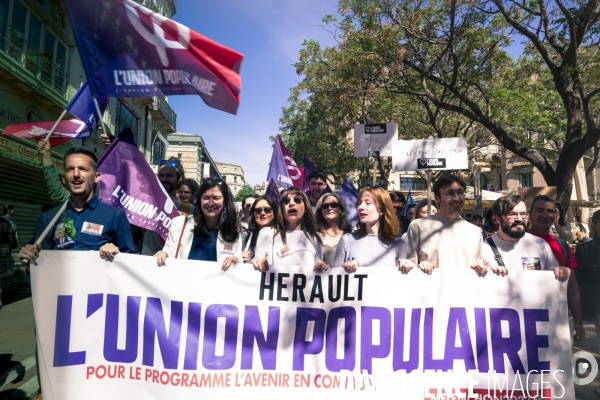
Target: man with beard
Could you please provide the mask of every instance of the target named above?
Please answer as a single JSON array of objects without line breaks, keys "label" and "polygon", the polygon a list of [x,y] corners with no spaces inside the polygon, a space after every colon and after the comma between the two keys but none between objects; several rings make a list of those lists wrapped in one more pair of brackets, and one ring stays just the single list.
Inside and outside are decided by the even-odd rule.
[{"label": "man with beard", "polygon": [[483,266],[475,269],[480,274],[490,269],[496,274],[504,276],[508,274],[509,270],[553,270],[556,278],[563,282],[569,278],[570,272],[568,268],[560,266],[548,244],[542,239],[526,232],[526,227],[528,220],[527,208],[521,195],[511,195],[498,198],[492,208],[492,217],[499,228],[495,234],[486,239],[482,250],[481,259]]},{"label": "man with beard", "polygon": [[307,194],[313,213],[317,212],[316,211],[316,205],[323,193],[327,192],[328,186],[326,177],[324,173],[320,171],[316,170],[310,173],[308,181],[309,189]]},{"label": "man with beard", "polygon": [[[124,211],[99,201],[94,194],[94,184],[100,180],[100,174],[97,170],[98,163],[95,154],[85,147],[70,148],[65,155],[64,162],[64,177],[70,196],[65,210],[48,235],[44,237],[41,243],[33,245],[29,244],[22,248],[18,256],[22,260],[38,259],[41,249],[65,250],[97,250],[103,259],[112,260],[118,252],[137,253],[131,233],[131,228]],[[59,206],[41,215],[37,223],[35,236],[39,237],[59,210]]]},{"label": "man with beard", "polygon": [[[558,263],[557,265],[564,266],[568,270],[577,268],[577,264],[572,252],[566,241],[551,234],[550,229],[552,228],[557,217],[557,210],[555,201],[551,197],[544,195],[539,195],[532,200],[529,211],[531,225],[529,233],[543,239],[550,247]],[[585,337],[585,332],[582,321],[580,294],[575,274],[570,274],[567,290],[567,294],[569,310],[573,319],[575,332],[574,338],[576,343],[581,342]]]},{"label": "man with beard", "polygon": [[[157,175],[158,178],[163,187],[175,205],[177,209],[181,211],[181,202],[177,196],[177,191],[184,177],[184,172],[180,162],[177,158],[171,157],[170,159],[161,161]],[[141,254],[143,255],[152,256],[161,250],[162,250],[164,244],[160,236],[157,232],[150,230],[145,230],[141,247]],[[189,213],[194,209],[191,205]]]},{"label": "man with beard", "polygon": [[400,260],[399,271],[406,273],[416,266],[429,275],[436,268],[470,268],[479,261],[482,246],[481,233],[479,228],[462,218],[460,214],[465,201],[466,183],[459,175],[447,174],[437,179],[433,187],[435,200],[439,205],[438,213],[427,217],[414,220],[409,225],[406,239],[407,249],[407,259]]}]

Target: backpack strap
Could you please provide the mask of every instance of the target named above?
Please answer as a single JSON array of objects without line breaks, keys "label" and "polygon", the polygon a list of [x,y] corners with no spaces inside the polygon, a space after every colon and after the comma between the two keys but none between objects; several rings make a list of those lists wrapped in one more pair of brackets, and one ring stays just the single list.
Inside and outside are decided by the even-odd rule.
[{"label": "backpack strap", "polygon": [[564,240],[560,238],[555,238],[559,244],[563,253],[565,257],[565,267],[570,268],[570,250],[567,242]]},{"label": "backpack strap", "polygon": [[505,265],[496,245],[491,236],[486,239],[487,242],[490,246],[494,254],[496,261],[498,265],[504,267]]}]

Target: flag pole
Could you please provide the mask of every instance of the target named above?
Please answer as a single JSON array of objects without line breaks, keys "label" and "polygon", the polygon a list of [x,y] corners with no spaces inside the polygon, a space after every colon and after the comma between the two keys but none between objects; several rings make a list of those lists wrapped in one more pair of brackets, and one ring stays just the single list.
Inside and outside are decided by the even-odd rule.
[{"label": "flag pole", "polygon": [[44,142],[46,142],[48,141],[50,137],[54,132],[61,120],[63,119],[67,112],[66,108],[59,117],[47,135],[44,140]]},{"label": "flag pole", "polygon": [[103,133],[108,135],[108,132],[105,127],[103,119],[103,115],[100,110],[99,105],[95,96],[92,96],[93,101],[101,126]]}]

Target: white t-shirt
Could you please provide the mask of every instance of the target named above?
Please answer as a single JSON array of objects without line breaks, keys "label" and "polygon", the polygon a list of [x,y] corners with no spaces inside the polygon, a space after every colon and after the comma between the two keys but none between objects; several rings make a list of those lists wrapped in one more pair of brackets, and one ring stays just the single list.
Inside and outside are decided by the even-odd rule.
[{"label": "white t-shirt", "polygon": [[277,234],[274,238],[276,231],[274,228],[266,228],[260,230],[255,249],[255,257],[265,257],[270,265],[297,266],[307,265],[314,266],[315,262],[323,260],[323,244],[315,237],[312,242],[308,239],[302,230],[286,231],[286,243],[283,244],[281,235]]},{"label": "white t-shirt", "polygon": [[[545,240],[526,232],[524,237],[515,242],[510,242],[500,239],[496,233],[491,237],[496,245],[506,267],[510,270],[522,270],[526,269],[547,270],[552,270],[559,265],[550,247]],[[481,254],[481,262],[488,267],[498,265],[491,247],[485,240]]]}]

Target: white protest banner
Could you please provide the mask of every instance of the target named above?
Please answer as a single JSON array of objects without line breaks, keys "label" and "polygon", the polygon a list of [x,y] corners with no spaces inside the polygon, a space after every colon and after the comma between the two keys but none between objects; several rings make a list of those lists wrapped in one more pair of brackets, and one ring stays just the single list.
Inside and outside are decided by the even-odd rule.
[{"label": "white protest banner", "polygon": [[454,137],[452,138],[444,138],[409,140],[402,140],[394,141],[392,147],[392,163],[394,172],[404,171],[433,170],[468,169],[467,140],[465,137]]},{"label": "white protest banner", "polygon": [[397,140],[398,134],[398,125],[394,123],[385,123],[381,124],[367,124],[355,125],[354,130],[354,157],[392,156],[392,141]]},{"label": "white protest banner", "polygon": [[158,268],[153,257],[119,254],[113,262],[102,261],[96,252],[44,251],[31,270],[44,400],[97,399],[217,399],[245,397],[267,399],[313,399],[350,398],[439,399],[454,391],[455,398],[464,398],[470,389],[474,399],[523,399],[544,394],[544,398],[574,399],[574,395],[565,283],[559,283],[549,271],[511,271],[507,277],[489,276],[479,277],[468,268],[436,270],[429,276],[416,269],[403,276],[395,267],[362,268],[350,275],[339,269],[317,276],[311,266],[270,270],[264,275],[241,263],[224,273],[216,263],[168,259],[166,267]]}]

